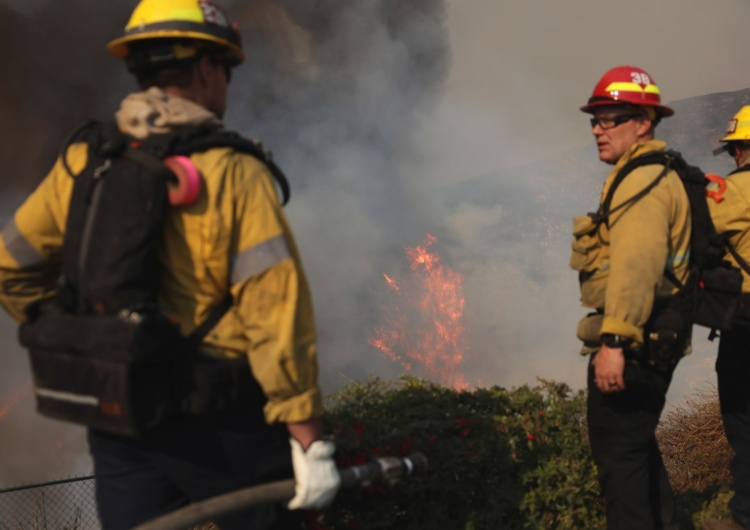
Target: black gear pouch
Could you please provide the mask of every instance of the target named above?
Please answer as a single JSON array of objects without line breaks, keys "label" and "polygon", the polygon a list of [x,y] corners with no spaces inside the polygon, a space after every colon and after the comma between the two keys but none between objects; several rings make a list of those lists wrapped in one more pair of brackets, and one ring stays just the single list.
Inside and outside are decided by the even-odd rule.
[{"label": "black gear pouch", "polygon": [[95,429],[132,437],[140,437],[171,419],[221,414],[262,407],[265,399],[246,358],[237,359],[211,358],[198,354],[200,342],[182,336],[176,326],[162,315],[124,311],[116,315],[79,315],[68,313],[55,306],[50,306],[40,311],[20,327],[20,343],[28,349],[36,396],[37,410],[47,417],[79,424]]},{"label": "black gear pouch", "polygon": [[692,320],[693,300],[691,296],[682,296],[678,294],[668,299],[655,301],[651,317],[644,327],[644,337],[645,347],[640,348],[642,358],[650,364],[660,366],[674,365],[690,351],[690,344],[692,333]]},{"label": "black gear pouch", "polygon": [[81,424],[92,428],[123,435],[138,436],[162,423],[179,412],[179,381],[172,374],[180,373],[179,365],[189,352],[190,345],[171,322],[159,315],[145,315],[127,311],[117,315],[74,315],[55,308],[50,308],[39,313],[38,317],[23,324],[19,332],[20,343],[28,349],[38,412],[48,417]]},{"label": "black gear pouch", "polygon": [[693,321],[697,324],[713,329],[726,330],[731,329],[733,320],[739,303],[743,279],[739,269],[732,267],[716,267],[709,269],[704,269],[694,293]]}]

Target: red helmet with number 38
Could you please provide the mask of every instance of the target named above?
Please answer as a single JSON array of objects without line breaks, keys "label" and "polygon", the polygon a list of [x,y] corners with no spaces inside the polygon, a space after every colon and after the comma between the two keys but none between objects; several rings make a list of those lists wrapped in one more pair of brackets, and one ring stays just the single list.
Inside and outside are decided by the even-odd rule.
[{"label": "red helmet with number 38", "polygon": [[668,117],[674,114],[674,110],[661,104],[660,90],[650,75],[641,68],[630,66],[618,66],[607,71],[596,85],[587,104],[579,109],[590,114],[598,107],[613,105],[628,104],[653,108],[657,115],[661,117]]}]

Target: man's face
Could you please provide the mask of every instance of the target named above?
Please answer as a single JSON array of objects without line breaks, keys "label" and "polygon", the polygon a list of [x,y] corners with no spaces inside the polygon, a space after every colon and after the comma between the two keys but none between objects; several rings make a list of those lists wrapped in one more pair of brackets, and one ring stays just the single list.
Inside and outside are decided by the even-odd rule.
[{"label": "man's face", "polygon": [[637,109],[627,108],[605,107],[593,111],[592,126],[592,133],[596,140],[600,160],[613,165],[635,144],[644,140],[643,136],[651,129],[651,122],[645,114]]}]

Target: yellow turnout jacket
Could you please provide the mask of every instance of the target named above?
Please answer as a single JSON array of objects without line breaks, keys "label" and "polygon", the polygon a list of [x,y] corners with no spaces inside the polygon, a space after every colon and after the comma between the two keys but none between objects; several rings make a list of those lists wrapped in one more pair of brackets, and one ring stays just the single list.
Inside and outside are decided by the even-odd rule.
[{"label": "yellow turnout jacket", "polygon": [[[643,344],[643,328],[652,312],[655,299],[668,297],[678,289],[664,275],[665,268],[672,269],[678,279],[684,282],[688,273],[690,230],[690,214],[689,201],[679,176],[675,171],[668,171],[646,195],[613,213],[606,222],[595,225],[589,215],[574,218],[574,235],[570,265],[581,274],[581,301],[583,306],[597,310],[599,314],[586,316],[579,325],[578,337],[594,349],[598,345],[602,332],[619,335]],[[638,167],[631,171],[615,190],[611,205],[612,210],[637,194],[658,178],[663,169],[663,165],[653,164]],[[601,196],[602,203],[618,171],[631,159],[643,154],[666,149],[666,144],[658,139],[636,144],[620,158],[605,181]],[[594,350],[584,348],[583,354]]]},{"label": "yellow turnout jacket", "polygon": [[[725,179],[726,187],[718,201],[708,197],[709,210],[717,232],[722,233],[729,233],[728,243],[732,246],[746,263],[750,264],[750,238],[748,234],[750,227],[750,168],[731,174]],[[743,293],[750,293],[750,277],[743,269],[743,284],[742,289]],[[746,153],[740,161],[740,167],[750,164],[750,153]],[[732,255],[727,253],[726,257],[734,266],[740,266]]]}]

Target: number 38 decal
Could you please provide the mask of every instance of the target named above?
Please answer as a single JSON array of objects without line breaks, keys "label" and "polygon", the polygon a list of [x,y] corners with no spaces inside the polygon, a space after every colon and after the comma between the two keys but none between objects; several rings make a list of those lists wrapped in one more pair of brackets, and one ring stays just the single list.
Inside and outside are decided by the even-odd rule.
[{"label": "number 38 decal", "polygon": [[651,84],[650,76],[644,72],[631,72],[632,81],[637,84],[645,86]]}]

